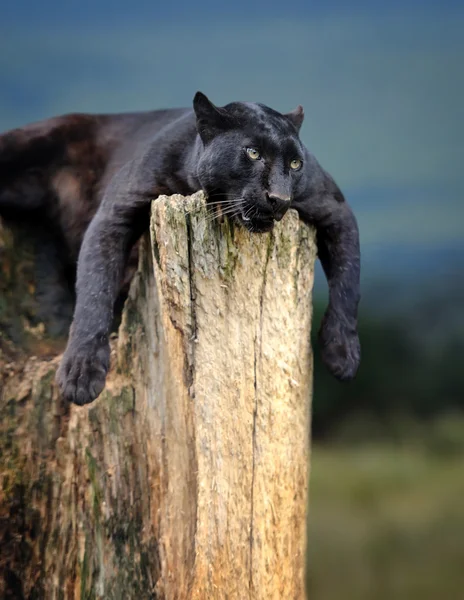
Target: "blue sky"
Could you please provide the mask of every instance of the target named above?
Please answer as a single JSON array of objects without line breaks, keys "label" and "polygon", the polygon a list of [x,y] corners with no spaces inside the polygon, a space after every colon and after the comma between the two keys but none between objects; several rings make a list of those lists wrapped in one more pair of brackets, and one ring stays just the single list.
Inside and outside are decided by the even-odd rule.
[{"label": "blue sky", "polygon": [[[302,138],[339,183],[357,212],[360,224],[365,263],[372,273],[388,258],[388,247],[408,248],[403,261],[427,261],[427,256],[444,250],[464,263],[463,157],[464,151],[464,11],[457,2],[355,0],[316,2],[296,0],[290,3],[236,1],[232,3],[178,1],[173,3],[80,0],[65,3],[57,0],[9,0],[0,8],[0,130],[52,115],[73,111],[118,111],[189,105],[196,90],[201,89],[219,104],[238,99],[259,101],[285,112],[301,102],[307,111]],[[398,274],[404,266],[399,259]]]},{"label": "blue sky", "polygon": [[158,2],[154,0],[135,0],[131,2],[124,0],[69,0],[65,3],[61,0],[43,0],[39,2],[32,0],[10,0],[2,3],[2,22],[7,25],[27,20],[36,24],[61,25],[68,22],[87,24],[91,21],[99,26],[121,22],[140,22],[147,19],[162,21],[173,20],[184,20],[200,22],[210,22],[216,19],[233,18],[244,21],[253,17],[262,20],[266,18],[284,18],[294,16],[298,18],[310,18],[322,15],[336,16],[342,14],[356,15],[370,13],[376,16],[388,13],[415,13],[420,17],[425,12],[440,13],[456,11],[463,7],[460,0],[389,0],[352,0],[348,3],[344,0],[293,0],[291,4],[271,0],[263,1],[235,0],[231,2],[219,2],[215,0],[203,0],[195,2],[188,0],[177,0],[177,2]]}]

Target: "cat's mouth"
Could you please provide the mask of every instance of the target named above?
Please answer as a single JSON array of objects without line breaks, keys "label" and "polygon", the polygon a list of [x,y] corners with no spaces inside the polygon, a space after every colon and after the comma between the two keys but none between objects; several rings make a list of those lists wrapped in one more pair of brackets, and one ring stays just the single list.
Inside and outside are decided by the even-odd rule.
[{"label": "cat's mouth", "polygon": [[274,218],[270,215],[263,214],[259,212],[257,212],[251,216],[247,210],[242,210],[237,218],[241,225],[242,225],[251,232],[256,233],[263,233],[271,231],[273,228],[275,223]]},{"label": "cat's mouth", "polygon": [[271,213],[259,208],[254,204],[244,202],[243,199],[232,202],[224,201],[221,197],[218,201],[212,194],[208,203],[216,218],[221,220],[225,217],[228,217],[249,231],[255,233],[263,233],[271,231],[274,227],[275,223],[274,217]]}]

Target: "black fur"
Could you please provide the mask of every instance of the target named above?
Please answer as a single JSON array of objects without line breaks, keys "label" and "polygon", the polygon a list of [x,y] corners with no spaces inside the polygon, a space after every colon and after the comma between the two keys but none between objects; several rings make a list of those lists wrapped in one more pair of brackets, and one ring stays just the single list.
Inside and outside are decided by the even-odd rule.
[{"label": "black fur", "polygon": [[[93,401],[102,391],[109,366],[109,336],[115,304],[132,247],[147,226],[150,200],[162,193],[189,194],[203,188],[211,204],[254,233],[269,231],[290,207],[296,209],[304,223],[316,226],[319,256],[329,283],[329,303],[319,334],[322,356],[329,369],[340,381],[353,378],[360,362],[360,349],[357,331],[357,312],[359,296],[360,253],[357,223],[339,188],[300,141],[298,133],[303,120],[303,110],[300,106],[286,116],[260,104],[236,102],[217,108],[199,91],[194,98],[194,110],[181,109],[112,116],[73,115],[54,119],[12,131],[0,136],[0,214],[16,214],[21,220],[28,211],[40,209],[62,234],[71,263],[78,255],[75,311],[67,347],[57,375],[59,386],[66,399],[81,405]],[[296,159],[301,161],[301,167],[292,170],[290,163]]]}]

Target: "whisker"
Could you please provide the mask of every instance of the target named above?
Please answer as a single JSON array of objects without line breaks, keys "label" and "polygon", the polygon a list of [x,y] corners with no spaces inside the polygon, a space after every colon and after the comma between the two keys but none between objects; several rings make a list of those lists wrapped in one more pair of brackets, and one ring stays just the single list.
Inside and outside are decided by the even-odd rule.
[{"label": "whisker", "polygon": [[[224,200],[209,202],[206,205],[207,208],[216,208],[224,205],[228,205],[233,204],[235,205],[239,203],[241,199],[234,198],[236,199],[234,201],[228,200]],[[191,209],[187,210],[185,210],[185,214],[190,214],[194,212],[198,211],[198,207],[192,207]]]},{"label": "whisker", "polygon": [[254,206],[250,206],[245,212],[243,215],[243,219],[244,221],[248,221],[251,217],[250,218],[251,211],[255,208]]},{"label": "whisker", "polygon": [[240,213],[240,211],[234,210],[230,210],[228,211],[224,211],[220,213],[215,213],[205,216],[205,221],[211,221],[225,216],[230,217],[238,216]]},{"label": "whisker", "polygon": [[237,210],[234,206],[234,208],[220,212],[213,213],[209,215],[206,215],[202,220],[206,223],[208,223],[225,216],[229,218],[232,218],[239,215],[241,210]]}]

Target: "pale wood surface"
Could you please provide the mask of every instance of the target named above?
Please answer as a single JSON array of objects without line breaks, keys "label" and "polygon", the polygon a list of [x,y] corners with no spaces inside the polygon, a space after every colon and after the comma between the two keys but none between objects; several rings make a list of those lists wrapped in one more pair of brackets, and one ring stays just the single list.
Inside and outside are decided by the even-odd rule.
[{"label": "pale wood surface", "polygon": [[312,359],[310,345],[311,293],[315,252],[314,235],[291,212],[270,235],[254,235],[225,223],[213,222],[204,207],[202,193],[188,198],[163,196],[153,203],[150,239],[145,238],[140,264],[127,301],[107,388],[96,402],[85,408],[63,406],[52,383],[58,358],[48,361],[29,359],[20,373],[4,369],[1,397],[0,520],[1,561],[0,594],[17,580],[25,597],[131,599],[304,599],[304,563],[309,454],[309,414],[312,380]]}]

